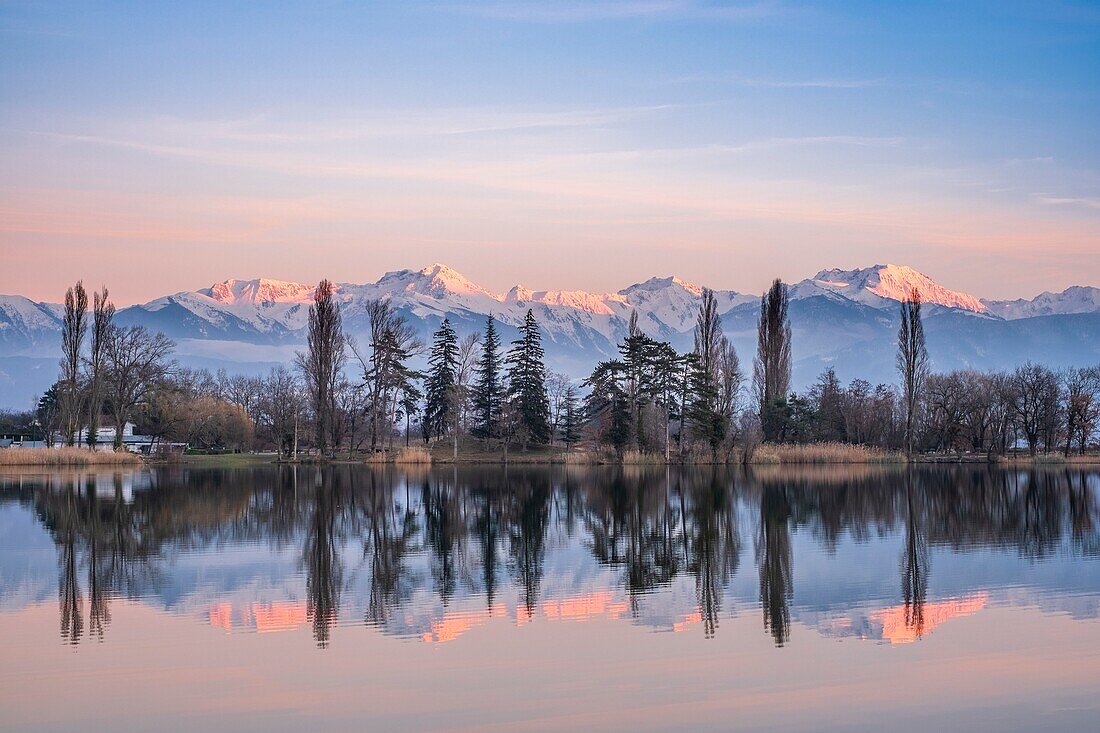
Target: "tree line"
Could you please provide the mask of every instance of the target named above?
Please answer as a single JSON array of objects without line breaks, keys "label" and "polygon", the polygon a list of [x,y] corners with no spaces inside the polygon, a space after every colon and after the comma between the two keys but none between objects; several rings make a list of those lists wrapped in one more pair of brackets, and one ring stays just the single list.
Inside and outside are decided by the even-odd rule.
[{"label": "tree line", "polygon": [[901,321],[897,339],[898,384],[872,384],[859,378],[843,385],[831,366],[802,394],[791,389],[792,342],[788,287],[777,278],[761,297],[756,348],[749,378],[722,325],[714,292],[703,288],[693,331],[693,348],[685,353],[643,332],[633,311],[616,357],[598,362],[583,381],[547,370],[539,323],[529,309],[513,343],[503,344],[493,314],[487,316],[483,331],[460,338],[447,317],[425,344],[410,323],[385,299],[367,303],[366,344],[345,333],[332,282],[321,280],[309,310],[306,345],[290,368],[279,366],[261,378],[182,368],[170,360],[174,344],[160,333],[116,324],[106,288],[93,294],[90,318],[88,296],[79,282],[65,296],[60,377],[31,413],[6,416],[10,428],[35,420],[46,435],[72,445],[84,427],[90,437],[101,423],[137,422],[144,434],[201,448],[270,448],[289,458],[306,451],[322,456],[389,451],[415,443],[447,447],[456,459],[461,447],[503,453],[555,446],[569,452],[579,445],[622,458],[629,452],[666,460],[720,462],[749,460],[759,443],[845,443],[903,452],[963,452],[999,455],[1025,444],[1030,452],[1084,453],[1100,428],[1100,365],[1057,371],[1031,362],[1009,371],[932,372],[924,331],[921,296],[915,289],[900,305]]}]

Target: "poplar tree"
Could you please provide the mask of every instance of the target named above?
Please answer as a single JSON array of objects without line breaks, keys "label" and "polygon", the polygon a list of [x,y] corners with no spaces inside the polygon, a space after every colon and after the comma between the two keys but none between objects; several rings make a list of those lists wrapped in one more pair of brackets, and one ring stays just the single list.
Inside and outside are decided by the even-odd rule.
[{"label": "poplar tree", "polygon": [[[65,295],[62,335],[62,346],[63,358],[61,362],[62,372],[61,382],[63,386],[61,407],[62,421],[65,432],[65,445],[70,446],[74,445],[76,432],[79,428],[80,411],[80,387],[79,382],[82,346],[87,329],[87,296],[82,283],[78,281],[74,287],[68,289]],[[120,433],[122,426],[116,426]]]},{"label": "poplar tree", "polygon": [[548,443],[550,438],[550,408],[546,385],[546,372],[539,328],[530,308],[520,329],[520,337],[514,342],[507,358],[508,369],[508,399],[517,412],[521,429],[526,439],[537,444]]},{"label": "poplar tree", "polygon": [[906,424],[905,431],[905,446],[907,456],[911,456],[912,452],[915,415],[928,371],[928,357],[921,313],[921,297],[918,289],[913,288],[906,300],[901,303],[901,322],[898,335],[897,367],[902,377]]},{"label": "poplar tree", "polygon": [[346,346],[339,309],[333,295],[335,287],[328,279],[319,281],[308,316],[307,350],[296,354],[297,365],[306,381],[316,421],[316,440],[319,453],[325,455],[336,417],[336,391],[347,357]]},{"label": "poplar tree", "polygon": [[90,382],[88,412],[88,429],[85,437],[87,445],[94,449],[102,410],[106,376],[106,349],[115,310],[114,305],[109,301],[107,288],[103,287],[101,291],[93,294],[93,318],[91,335],[90,356],[88,360],[88,367]]},{"label": "poplar tree", "polygon": [[426,440],[434,436],[443,436],[447,431],[451,410],[455,409],[451,398],[455,383],[458,364],[457,336],[448,318],[444,319],[434,337],[428,363],[428,372],[426,388],[426,400],[423,430]]},{"label": "poplar tree", "polygon": [[482,344],[482,353],[475,370],[476,378],[473,394],[474,423],[472,433],[488,442],[497,435],[497,425],[499,421],[503,394],[500,373],[501,369],[500,342],[491,313],[487,319],[485,333]]},{"label": "poplar tree", "polygon": [[760,416],[765,440],[774,441],[783,434],[783,417],[787,409],[786,400],[791,378],[791,330],[788,315],[789,296],[787,287],[780,279],[775,279],[770,289],[762,296],[758,329],[758,350],[754,368],[754,384],[759,402]]}]

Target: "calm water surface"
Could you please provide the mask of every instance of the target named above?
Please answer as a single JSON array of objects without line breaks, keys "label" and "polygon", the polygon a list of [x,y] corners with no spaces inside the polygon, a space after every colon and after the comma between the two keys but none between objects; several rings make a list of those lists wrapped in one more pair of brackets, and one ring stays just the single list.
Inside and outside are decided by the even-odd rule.
[{"label": "calm water surface", "polygon": [[462,731],[811,730],[1099,730],[1100,709],[1100,472],[957,469],[787,468],[762,471],[535,468],[295,469],[275,466],[241,470],[175,469],[125,473],[0,475],[0,730]]}]

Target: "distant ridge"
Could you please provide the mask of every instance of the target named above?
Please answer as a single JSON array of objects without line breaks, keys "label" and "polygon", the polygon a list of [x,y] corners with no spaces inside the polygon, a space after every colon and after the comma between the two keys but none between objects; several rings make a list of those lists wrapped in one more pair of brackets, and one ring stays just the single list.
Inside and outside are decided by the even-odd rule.
[{"label": "distant ridge", "polygon": [[[898,302],[916,287],[925,302],[930,345],[935,368],[1004,368],[1032,358],[1055,366],[1100,362],[1100,287],[1075,286],[1057,294],[1044,293],[1031,300],[988,301],[941,286],[929,276],[905,265],[881,264],[849,270],[828,269],[790,285],[796,385],[807,383],[826,365],[832,365],[843,378],[863,377],[872,381],[894,381],[893,354]],[[486,315],[493,312],[508,339],[531,308],[545,333],[547,357],[552,368],[580,378],[599,360],[615,357],[633,311],[642,330],[667,341],[682,351],[691,348],[693,327],[703,286],[673,276],[655,277],[606,294],[575,290],[532,290],[518,284],[504,293],[493,292],[446,265],[435,263],[419,270],[406,269],[387,273],[372,284],[337,283],[336,292],[347,332],[362,339],[367,330],[367,304],[374,299],[388,298],[426,340],[446,316],[461,334],[482,329]],[[118,310],[118,323],[146,325],[176,340],[179,363],[256,372],[293,360],[293,352],[304,344],[308,310],[317,284],[257,278],[228,279],[197,290],[176,293]],[[56,369],[60,328],[60,306],[10,295],[0,296],[0,407],[25,405],[33,392],[45,389]],[[743,366],[752,364],[759,294],[717,289],[715,294],[725,330],[739,350]],[[29,371],[27,359],[44,361]]]}]

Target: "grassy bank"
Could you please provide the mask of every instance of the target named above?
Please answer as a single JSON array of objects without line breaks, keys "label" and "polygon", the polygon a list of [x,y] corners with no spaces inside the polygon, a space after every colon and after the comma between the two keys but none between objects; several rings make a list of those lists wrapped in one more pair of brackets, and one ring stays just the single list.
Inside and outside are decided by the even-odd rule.
[{"label": "grassy bank", "polygon": [[137,455],[124,451],[116,452],[92,451],[85,448],[64,447],[60,448],[8,448],[0,451],[0,466],[47,466],[54,467],[119,466],[142,465],[142,459]]},{"label": "grassy bank", "polygon": [[1002,456],[996,458],[996,462],[1001,465],[1012,466],[1073,466],[1077,465],[1084,466],[1090,466],[1100,465],[1100,454],[1073,455],[1065,456],[1061,453],[1041,453],[1033,457],[1028,454]]}]

